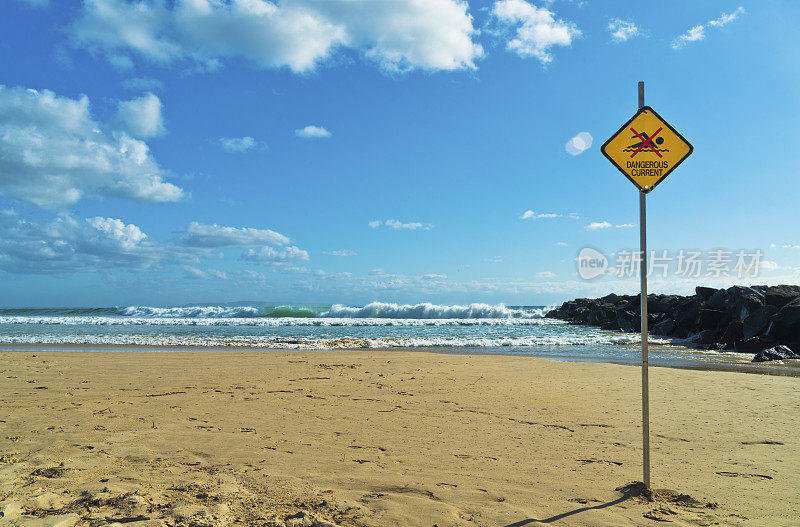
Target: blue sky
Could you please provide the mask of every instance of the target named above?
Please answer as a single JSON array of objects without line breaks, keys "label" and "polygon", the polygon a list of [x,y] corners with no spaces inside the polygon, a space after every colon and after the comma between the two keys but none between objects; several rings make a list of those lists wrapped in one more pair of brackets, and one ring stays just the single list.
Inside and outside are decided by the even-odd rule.
[{"label": "blue sky", "polygon": [[[168,304],[244,300],[318,304],[380,301],[452,303],[478,301],[541,305],[577,296],[636,291],[637,281],[609,277],[587,282],[577,276],[575,256],[587,245],[609,254],[638,247],[638,197],[635,188],[599,153],[599,146],[636,111],[636,81],[646,81],[646,101],[695,145],[694,154],[648,197],[649,246],[658,250],[760,250],[764,254],[759,277],[653,278],[654,291],[685,292],[700,284],[799,282],[800,257],[796,207],[800,133],[792,118],[800,113],[800,62],[797,58],[799,5],[794,1],[637,3],[610,1],[436,0],[358,1],[264,0],[88,1],[2,0],[0,64],[0,293],[4,306]],[[566,143],[583,131],[595,140],[579,155],[568,154]]]}]

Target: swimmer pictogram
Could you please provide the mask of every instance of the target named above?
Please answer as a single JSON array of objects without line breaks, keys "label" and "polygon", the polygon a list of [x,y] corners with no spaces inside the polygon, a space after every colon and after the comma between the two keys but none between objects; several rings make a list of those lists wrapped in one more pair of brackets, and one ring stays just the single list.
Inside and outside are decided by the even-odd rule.
[{"label": "swimmer pictogram", "polygon": [[[650,137],[646,132],[638,133],[632,126],[630,129],[634,134],[630,139],[639,139],[639,142],[633,144],[624,149],[625,152],[633,152],[630,157],[632,158],[644,149],[647,148],[656,154],[659,158],[663,157],[661,152],[669,152],[669,150],[665,148],[659,148],[664,142],[664,137],[657,137],[659,133],[663,130],[663,127],[659,127]],[[657,146],[656,147],[653,143],[654,141]]]}]

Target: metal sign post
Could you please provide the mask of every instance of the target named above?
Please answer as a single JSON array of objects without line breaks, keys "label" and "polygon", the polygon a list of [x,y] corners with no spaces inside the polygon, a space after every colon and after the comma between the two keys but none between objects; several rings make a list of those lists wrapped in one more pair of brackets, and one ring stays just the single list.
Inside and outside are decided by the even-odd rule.
[{"label": "metal sign post", "polygon": [[638,111],[615,133],[601,146],[601,151],[606,158],[636,186],[639,191],[640,217],[640,251],[641,301],[642,385],[643,476],[643,482],[646,488],[650,488],[649,395],[648,362],[648,326],[647,281],[648,263],[646,243],[646,195],[651,191],[693,152],[693,146],[674,128],[656,112],[644,103],[644,81],[639,81],[638,86]]},{"label": "metal sign post", "polygon": [[[647,293],[647,267],[646,230],[646,193],[641,189],[639,193],[640,215],[640,244],[641,308],[641,336],[642,354],[641,358],[642,374],[642,419],[643,441],[643,481],[646,488],[650,488],[650,455],[649,432],[649,396],[648,357],[649,353],[648,346],[648,316]],[[639,81],[638,86],[638,106],[640,111],[644,106],[644,81]]]}]

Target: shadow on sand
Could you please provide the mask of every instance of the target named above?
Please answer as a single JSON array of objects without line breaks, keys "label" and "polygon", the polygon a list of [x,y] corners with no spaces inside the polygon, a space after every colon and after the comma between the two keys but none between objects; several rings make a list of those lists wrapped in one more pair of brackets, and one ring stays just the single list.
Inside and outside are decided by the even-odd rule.
[{"label": "shadow on sand", "polygon": [[635,492],[624,492],[623,495],[616,499],[602,504],[592,506],[582,507],[566,512],[543,519],[536,519],[530,518],[509,524],[503,527],[520,527],[535,523],[550,523],[567,518],[586,511],[602,509],[618,504],[630,499],[638,494]]}]

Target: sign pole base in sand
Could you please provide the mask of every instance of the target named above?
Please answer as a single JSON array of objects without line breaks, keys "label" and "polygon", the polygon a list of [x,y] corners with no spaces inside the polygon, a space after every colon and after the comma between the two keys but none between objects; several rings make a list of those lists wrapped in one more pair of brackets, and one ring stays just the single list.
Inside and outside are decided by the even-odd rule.
[{"label": "sign pole base in sand", "polygon": [[[642,373],[642,413],[643,447],[643,482],[646,488],[650,489],[650,456],[649,433],[649,411],[648,344],[648,317],[647,294],[647,260],[646,237],[646,193],[641,189],[639,193],[640,215],[640,248],[641,304],[641,333],[642,355],[641,359]],[[644,107],[644,81],[639,81],[638,86],[638,106],[640,110]]]}]

